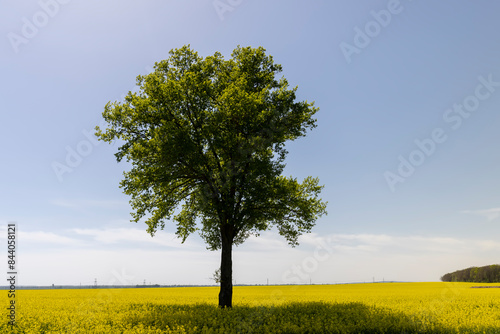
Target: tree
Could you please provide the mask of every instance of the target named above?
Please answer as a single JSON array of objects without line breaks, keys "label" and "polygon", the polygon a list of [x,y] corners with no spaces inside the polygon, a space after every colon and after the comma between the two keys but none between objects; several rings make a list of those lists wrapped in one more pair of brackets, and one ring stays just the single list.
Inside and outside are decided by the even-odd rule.
[{"label": "tree", "polygon": [[219,268],[215,270],[211,279],[215,281],[214,282],[217,284],[220,284],[221,282],[221,272],[220,268]]},{"label": "tree", "polygon": [[232,247],[241,243],[250,236],[275,227],[291,246],[297,245],[299,235],[310,231],[318,217],[326,213],[326,203],[319,198],[321,188],[318,178],[307,177],[301,183],[295,178],[282,176],[286,154],[285,143],[306,135],[307,130],[316,126],[313,116],[319,109],[306,101],[296,102],[296,87],[290,90],[286,78],[275,79],[282,70],[281,65],[274,63],[272,56],[265,55],[265,48],[238,47],[233,51],[231,59],[227,60],[219,53],[202,58],[188,46],[170,51],[168,59],[156,63],[152,73],[137,77],[138,92],[129,92],[123,102],[108,102],[102,115],[108,126],[104,131],[96,126],[96,136],[107,143],[119,139],[123,143],[115,155],[119,163],[125,157],[132,165],[131,170],[126,172],[120,186],[126,194],[131,196],[132,221],[139,222],[143,217],[148,226],[147,230],[153,237],[158,228],[163,229],[167,220],[173,220],[177,227],[176,234],[184,242],[191,233],[198,231],[210,250],[221,250],[221,274],[219,307],[232,307]]},{"label": "tree", "polygon": [[500,265],[494,264],[494,265],[479,267],[471,267],[464,269],[445,274],[441,278],[442,281],[447,282],[468,282],[489,283],[500,282]]}]

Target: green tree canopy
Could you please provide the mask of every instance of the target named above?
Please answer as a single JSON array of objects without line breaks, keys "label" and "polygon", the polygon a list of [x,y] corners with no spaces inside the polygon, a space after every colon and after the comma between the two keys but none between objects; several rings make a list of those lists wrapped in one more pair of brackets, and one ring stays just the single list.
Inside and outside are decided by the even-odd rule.
[{"label": "green tree canopy", "polygon": [[296,102],[296,88],[290,89],[286,78],[275,78],[283,69],[266,54],[264,48],[238,47],[233,51],[231,59],[227,60],[219,53],[202,58],[188,46],[170,51],[170,57],[155,64],[153,73],[137,77],[138,93],[129,92],[123,102],[109,102],[102,115],[108,124],[107,130],[96,127],[96,134],[100,140],[108,142],[118,139],[123,143],[116,154],[118,162],[124,158],[132,164],[131,170],[126,172],[120,184],[126,194],[131,195],[132,216],[135,223],[144,218],[151,236],[169,221],[175,221],[177,229],[176,233],[184,242],[191,233],[198,231],[210,250],[221,250],[221,291],[218,302],[221,307],[231,306],[232,290],[232,268],[231,255],[232,245],[238,245],[251,235],[256,235],[275,226],[279,232],[294,247],[300,235],[310,231],[318,217],[326,213],[326,204],[318,197],[322,188],[317,178],[308,177],[300,183],[296,178],[282,176],[286,154],[285,143],[303,136],[317,125],[313,116],[318,110],[311,102]]}]

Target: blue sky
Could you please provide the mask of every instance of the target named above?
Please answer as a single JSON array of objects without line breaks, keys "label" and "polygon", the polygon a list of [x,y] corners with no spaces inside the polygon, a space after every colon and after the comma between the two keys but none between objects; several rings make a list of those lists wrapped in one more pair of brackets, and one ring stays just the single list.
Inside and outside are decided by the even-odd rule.
[{"label": "blue sky", "polygon": [[131,223],[128,199],[117,186],[128,164],[115,161],[116,146],[98,142],[91,136],[107,101],[121,100],[135,85],[136,75],[149,73],[154,62],[167,58],[169,50],[189,44],[204,57],[219,51],[228,58],[235,46],[263,46],[284,69],[283,74],[293,86],[298,86],[298,99],[316,102],[318,125],[308,136],[290,144],[285,173],[300,178],[317,175],[325,186],[322,195],[328,203],[328,215],[318,220],[312,234],[302,236],[300,246],[291,249],[274,230],[251,239],[234,250],[234,276],[237,283],[327,283],[381,280],[436,281],[445,273],[462,268],[498,263],[500,223],[500,45],[498,41],[500,4],[493,2],[447,1],[278,1],[242,0],[128,1],[33,0],[4,3],[0,16],[1,125],[0,208],[1,245],[5,245],[7,222],[18,222],[20,284],[93,284],[95,279],[102,284],[140,284],[144,281],[161,284],[206,284],[219,263],[219,252],[209,252],[196,234],[180,245],[172,224],[152,238],[145,232],[145,224]]}]

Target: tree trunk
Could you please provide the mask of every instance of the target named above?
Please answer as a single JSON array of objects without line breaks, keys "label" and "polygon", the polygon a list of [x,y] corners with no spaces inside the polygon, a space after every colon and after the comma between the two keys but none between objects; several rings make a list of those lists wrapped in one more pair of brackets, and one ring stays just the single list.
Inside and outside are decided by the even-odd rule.
[{"label": "tree trunk", "polygon": [[221,280],[220,284],[219,303],[220,308],[232,307],[232,288],[233,290],[232,281],[232,245],[233,241],[232,230],[232,226],[224,226],[221,230],[221,234],[222,242],[220,276]]}]

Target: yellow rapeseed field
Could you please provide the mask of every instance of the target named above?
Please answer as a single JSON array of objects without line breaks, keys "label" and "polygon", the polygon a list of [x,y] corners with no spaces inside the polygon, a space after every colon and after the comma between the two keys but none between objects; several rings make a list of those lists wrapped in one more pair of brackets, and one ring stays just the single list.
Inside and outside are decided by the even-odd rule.
[{"label": "yellow rapeseed field", "polygon": [[500,289],[488,288],[470,288],[471,286],[488,284],[456,283],[377,283],[373,284],[234,287],[233,309],[217,309],[217,287],[115,289],[17,290],[17,326],[8,326],[7,314],[8,298],[5,290],[4,297],[4,319],[0,328],[0,333],[233,333],[500,333]]}]

